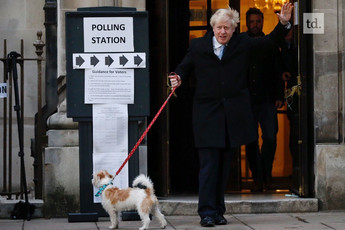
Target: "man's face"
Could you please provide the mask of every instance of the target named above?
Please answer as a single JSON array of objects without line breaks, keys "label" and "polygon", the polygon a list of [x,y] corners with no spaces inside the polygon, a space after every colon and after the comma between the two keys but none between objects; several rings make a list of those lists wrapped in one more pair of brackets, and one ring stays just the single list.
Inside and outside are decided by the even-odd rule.
[{"label": "man's face", "polygon": [[262,32],[263,24],[263,18],[259,15],[255,14],[251,14],[247,23],[248,31],[251,35],[255,36],[259,36]]},{"label": "man's face", "polygon": [[223,45],[227,44],[231,38],[233,34],[234,30],[231,26],[230,22],[228,21],[219,21],[213,26],[213,30],[215,37],[218,42],[219,43]]}]

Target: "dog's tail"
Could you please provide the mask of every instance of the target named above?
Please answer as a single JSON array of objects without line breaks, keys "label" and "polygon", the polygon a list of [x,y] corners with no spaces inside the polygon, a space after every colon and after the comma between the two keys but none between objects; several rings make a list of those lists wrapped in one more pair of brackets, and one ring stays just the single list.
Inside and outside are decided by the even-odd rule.
[{"label": "dog's tail", "polygon": [[146,188],[150,189],[151,193],[154,193],[153,183],[149,177],[143,174],[141,174],[134,179],[132,187],[137,187],[143,189],[148,189]]}]

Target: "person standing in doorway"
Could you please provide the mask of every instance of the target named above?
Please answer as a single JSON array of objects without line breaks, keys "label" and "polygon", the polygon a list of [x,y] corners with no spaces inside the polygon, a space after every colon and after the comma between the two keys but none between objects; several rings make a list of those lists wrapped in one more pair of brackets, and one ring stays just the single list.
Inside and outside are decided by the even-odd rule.
[{"label": "person standing in doorway", "polygon": [[286,92],[287,112],[287,116],[289,120],[290,126],[290,133],[289,146],[293,161],[293,176],[298,175],[297,171],[299,170],[298,153],[299,127],[299,106],[299,99],[300,87],[298,79],[298,48],[294,41],[293,32],[292,28],[279,46],[281,51],[283,70],[282,79],[286,82],[286,86],[287,94]]},{"label": "person standing in doorway", "polygon": [[[267,43],[265,45],[256,47],[252,50],[249,77],[249,89],[251,96],[253,115],[257,131],[260,124],[262,135],[262,145],[260,149],[258,140],[246,145],[246,154],[251,172],[253,176],[255,186],[251,191],[258,192],[263,191],[263,182],[265,185],[266,189],[270,189],[272,177],[272,169],[276,148],[276,137],[278,130],[277,110],[283,106],[284,102],[284,83],[281,78],[282,69],[280,69],[281,65],[279,62],[279,49],[277,44]],[[264,15],[258,8],[250,8],[246,13],[247,35],[255,39],[266,36],[263,32]]]},{"label": "person standing in doorway", "polygon": [[169,76],[172,88],[178,87],[193,73],[196,79],[196,88],[193,103],[193,126],[195,146],[198,150],[200,166],[199,175],[199,192],[198,213],[201,219],[200,224],[204,227],[210,227],[227,224],[227,220],[223,216],[225,212],[224,192],[228,181],[229,172],[233,149],[256,140],[257,136],[251,110],[250,96],[247,84],[251,52],[254,47],[281,40],[289,32],[289,20],[291,16],[292,5],[288,3],[282,7],[281,12],[277,14],[280,21],[273,31],[267,36],[258,39],[254,39],[244,34],[236,35],[235,30],[239,21],[239,15],[237,11],[231,8],[218,10],[212,15],[210,22],[212,29],[207,32],[204,37],[191,40],[190,46],[183,60]]}]

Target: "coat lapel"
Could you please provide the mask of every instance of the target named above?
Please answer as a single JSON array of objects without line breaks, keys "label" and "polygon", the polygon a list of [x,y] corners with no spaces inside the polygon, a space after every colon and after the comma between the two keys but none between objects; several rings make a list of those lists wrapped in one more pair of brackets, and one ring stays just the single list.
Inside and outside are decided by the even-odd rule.
[{"label": "coat lapel", "polygon": [[209,30],[202,39],[203,43],[201,47],[203,49],[202,52],[209,56],[213,58],[217,58],[218,60],[218,57],[214,54],[212,38],[213,38],[213,34],[214,35],[212,30]]},{"label": "coat lapel", "polygon": [[234,33],[230,40],[228,44],[225,48],[223,54],[223,59],[228,57],[232,55],[231,54],[235,51],[235,48],[238,42],[239,42],[238,35],[235,33]]}]

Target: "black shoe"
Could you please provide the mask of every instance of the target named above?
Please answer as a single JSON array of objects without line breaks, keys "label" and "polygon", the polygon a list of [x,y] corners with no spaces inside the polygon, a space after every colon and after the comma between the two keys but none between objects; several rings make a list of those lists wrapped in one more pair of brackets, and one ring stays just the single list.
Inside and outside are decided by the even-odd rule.
[{"label": "black shoe", "polygon": [[263,192],[263,186],[261,185],[255,185],[253,186],[255,187],[251,188],[251,192]]},{"label": "black shoe", "polygon": [[266,176],[268,177],[265,177],[264,185],[265,185],[266,190],[273,190],[272,183],[272,177],[270,176]]},{"label": "black shoe", "polygon": [[227,224],[227,220],[225,219],[223,215],[217,215],[214,220],[216,225],[226,225]]},{"label": "black shoe", "polygon": [[200,225],[203,227],[214,227],[215,225],[215,220],[212,218],[207,216],[205,217],[200,221]]}]

